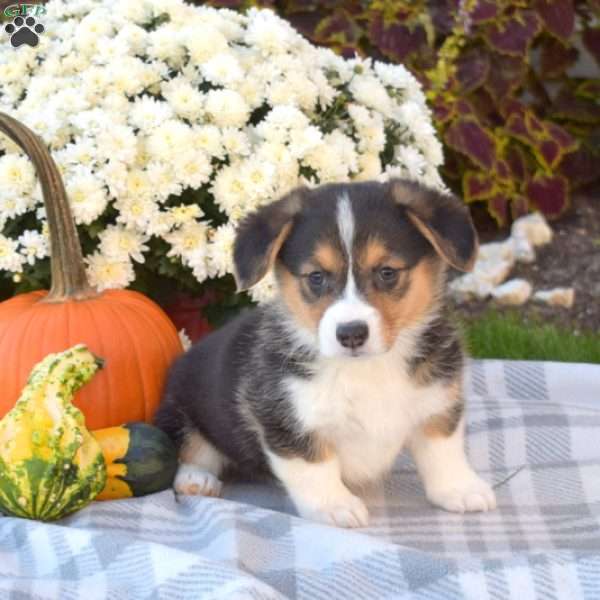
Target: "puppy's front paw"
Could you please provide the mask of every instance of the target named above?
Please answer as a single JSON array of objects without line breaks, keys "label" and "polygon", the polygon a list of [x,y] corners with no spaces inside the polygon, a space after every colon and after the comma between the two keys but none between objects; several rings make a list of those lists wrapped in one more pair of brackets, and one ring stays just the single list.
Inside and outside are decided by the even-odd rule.
[{"label": "puppy's front paw", "polygon": [[177,494],[188,495],[196,495],[216,497],[220,496],[222,488],[222,483],[215,475],[192,464],[182,463],[179,467],[173,485],[174,489]]},{"label": "puppy's front paw", "polygon": [[361,499],[349,493],[339,498],[332,498],[324,503],[313,505],[306,504],[299,506],[299,512],[303,517],[331,525],[347,528],[367,527],[369,519],[368,510]]},{"label": "puppy's front paw", "polygon": [[427,498],[434,504],[448,511],[461,513],[478,511],[485,512],[496,508],[496,501],[495,494],[490,485],[473,472],[468,472],[453,480],[449,480],[427,490]]}]

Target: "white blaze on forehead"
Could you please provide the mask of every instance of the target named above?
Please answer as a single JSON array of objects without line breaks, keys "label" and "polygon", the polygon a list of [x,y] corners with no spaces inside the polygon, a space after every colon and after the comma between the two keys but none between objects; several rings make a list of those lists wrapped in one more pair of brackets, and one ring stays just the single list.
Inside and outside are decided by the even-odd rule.
[{"label": "white blaze on forehead", "polygon": [[339,197],[337,205],[337,222],[341,240],[344,247],[348,255],[349,267],[351,267],[352,261],[352,250],[354,235],[355,222],[349,197],[346,192]]},{"label": "white blaze on forehead", "polygon": [[354,236],[355,224],[354,216],[348,194],[344,193],[339,197],[337,205],[337,222],[341,240],[348,257],[348,261],[347,284],[343,294],[344,298],[356,299],[357,293],[353,272],[353,257],[352,252]]}]

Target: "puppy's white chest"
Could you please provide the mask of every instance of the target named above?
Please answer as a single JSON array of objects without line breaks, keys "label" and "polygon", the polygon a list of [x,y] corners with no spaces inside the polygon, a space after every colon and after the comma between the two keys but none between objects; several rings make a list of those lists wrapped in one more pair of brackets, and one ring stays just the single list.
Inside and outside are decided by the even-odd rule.
[{"label": "puppy's white chest", "polygon": [[295,380],[289,385],[297,415],[306,430],[317,432],[333,445],[341,464],[343,477],[347,482],[360,483],[375,479],[390,469],[408,437],[416,426],[432,415],[441,412],[447,404],[446,395],[441,387],[436,385],[425,388],[415,386],[399,364],[381,357],[372,360],[332,363],[323,368],[315,378],[308,382]]}]

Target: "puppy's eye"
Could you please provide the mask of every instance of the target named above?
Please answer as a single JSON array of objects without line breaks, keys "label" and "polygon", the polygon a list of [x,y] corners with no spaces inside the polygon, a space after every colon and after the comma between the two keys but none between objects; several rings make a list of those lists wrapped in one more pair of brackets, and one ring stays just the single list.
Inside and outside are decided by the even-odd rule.
[{"label": "puppy's eye", "polygon": [[400,269],[396,269],[389,266],[383,266],[377,271],[377,275],[381,282],[387,284],[391,284],[395,282],[398,278],[399,273]]},{"label": "puppy's eye", "polygon": [[313,289],[320,289],[324,285],[325,281],[325,274],[321,271],[314,271],[309,273],[307,277],[310,285]]}]

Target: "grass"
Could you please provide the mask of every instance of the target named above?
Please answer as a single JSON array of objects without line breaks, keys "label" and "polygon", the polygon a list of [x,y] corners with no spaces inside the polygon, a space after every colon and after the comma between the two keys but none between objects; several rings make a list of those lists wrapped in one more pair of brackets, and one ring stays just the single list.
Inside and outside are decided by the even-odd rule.
[{"label": "grass", "polygon": [[461,321],[470,355],[476,358],[496,358],[520,360],[540,360],[570,362],[600,363],[600,334],[587,333],[575,334],[550,324],[536,323],[524,323],[522,318],[517,314],[502,315],[491,312],[471,322]]}]

